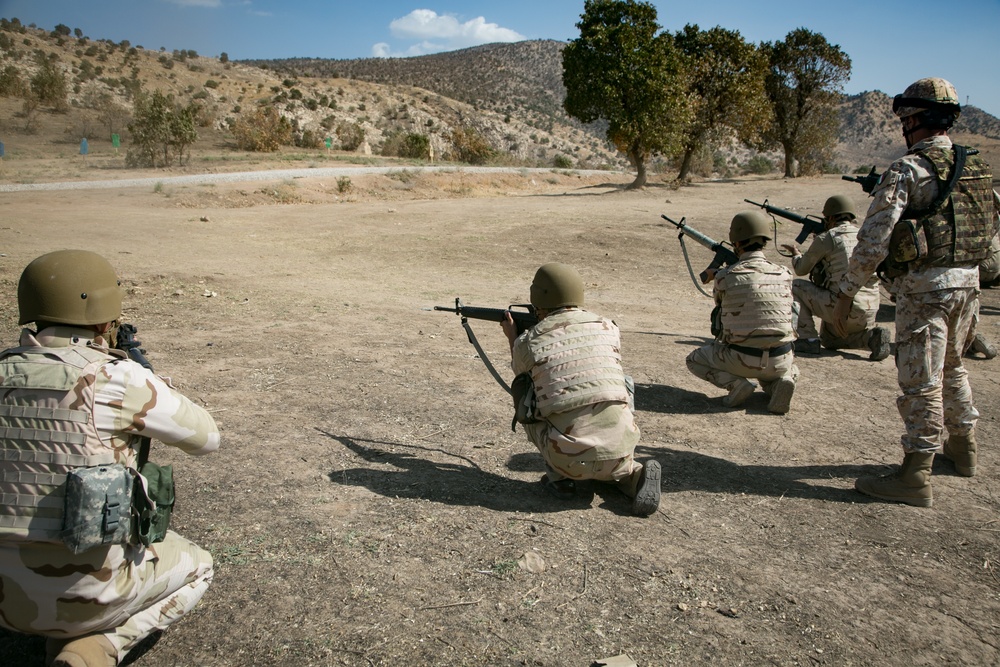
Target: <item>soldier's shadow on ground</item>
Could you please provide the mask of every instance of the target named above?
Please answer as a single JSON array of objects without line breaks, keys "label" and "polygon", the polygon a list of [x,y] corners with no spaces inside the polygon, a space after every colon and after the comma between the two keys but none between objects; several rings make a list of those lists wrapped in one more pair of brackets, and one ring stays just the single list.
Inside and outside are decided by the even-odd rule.
[{"label": "soldier's shadow on ground", "polygon": [[[797,498],[852,503],[865,503],[873,500],[853,490],[853,481],[859,476],[885,474],[891,469],[883,465],[858,465],[854,464],[781,466],[765,465],[743,465],[694,451],[639,446],[635,455],[640,461],[645,457],[658,459],[663,470],[662,494],[690,491],[736,495],[744,494],[757,496]],[[840,480],[839,485],[830,484],[834,480]]]},{"label": "soldier's shadow on ground", "polygon": [[713,414],[737,411],[741,411],[751,414],[770,414],[767,409],[768,397],[759,388],[740,408],[727,408],[722,403],[722,399],[725,395],[725,390],[713,388],[710,384],[691,375],[693,381],[701,384],[717,395],[666,385],[643,383],[636,383],[634,401],[636,410],[672,414]]},{"label": "soldier's shadow on ground", "polygon": [[[478,506],[503,512],[555,512],[590,506],[593,494],[585,490],[572,502],[559,502],[547,494],[539,481],[543,472],[541,456],[534,454],[536,461],[530,468],[510,467],[516,470],[533,470],[539,473],[537,478],[530,482],[504,477],[481,469],[470,459],[441,449],[393,442],[369,440],[334,434],[317,429],[332,440],[349,449],[362,459],[378,466],[348,468],[329,471],[328,477],[332,483],[364,487],[375,493],[388,497],[417,498],[451,505]],[[438,461],[442,456],[452,458],[454,462]]]}]

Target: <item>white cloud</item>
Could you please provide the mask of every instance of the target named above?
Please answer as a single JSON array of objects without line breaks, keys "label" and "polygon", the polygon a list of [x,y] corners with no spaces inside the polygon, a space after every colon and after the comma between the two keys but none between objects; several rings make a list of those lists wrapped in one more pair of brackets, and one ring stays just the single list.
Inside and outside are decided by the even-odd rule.
[{"label": "white cloud", "polygon": [[487,43],[502,42],[513,42],[525,39],[523,35],[493,23],[487,23],[485,18],[481,16],[462,23],[454,15],[440,15],[429,9],[416,9],[406,16],[393,20],[389,27],[393,36],[402,41],[419,40],[402,51],[392,50],[386,42],[375,44],[372,49],[373,57],[386,57],[413,56],[474,46]]}]

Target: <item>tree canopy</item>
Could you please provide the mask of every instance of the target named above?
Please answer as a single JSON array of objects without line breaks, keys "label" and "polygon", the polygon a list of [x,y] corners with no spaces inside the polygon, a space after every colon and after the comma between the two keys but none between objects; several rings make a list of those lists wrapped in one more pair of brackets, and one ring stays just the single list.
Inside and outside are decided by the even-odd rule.
[{"label": "tree canopy", "polygon": [[837,105],[844,84],[851,74],[851,59],[836,45],[831,45],[822,34],[799,28],[790,32],[783,41],[761,45],[769,60],[769,70],[765,80],[766,91],[772,107],[774,119],[764,138],[771,143],[781,145],[785,154],[785,177],[796,177],[800,170],[813,170],[831,157],[838,125]]},{"label": "tree canopy", "polygon": [[586,123],[602,120],[607,123],[606,138],[627,156],[638,174],[630,188],[642,187],[646,181],[646,162],[652,154],[670,152],[679,145],[678,129],[688,115],[681,58],[669,33],[663,33],[657,21],[656,9],[652,4],[633,0],[586,0],[579,24],[580,38],[570,41],[563,52],[563,82],[567,91],[564,107],[569,115]]},{"label": "tree canopy", "polygon": [[764,92],[764,80],[767,70],[767,59],[755,44],[746,42],[739,32],[718,27],[703,31],[696,25],[688,24],[675,35],[675,43],[685,58],[685,67],[688,73],[687,97],[691,108],[691,117],[682,130],[681,161],[678,177],[681,181],[688,176],[694,154],[700,149],[713,147],[722,141],[734,136],[742,142],[753,145],[760,143],[762,130],[771,123],[771,110]]}]

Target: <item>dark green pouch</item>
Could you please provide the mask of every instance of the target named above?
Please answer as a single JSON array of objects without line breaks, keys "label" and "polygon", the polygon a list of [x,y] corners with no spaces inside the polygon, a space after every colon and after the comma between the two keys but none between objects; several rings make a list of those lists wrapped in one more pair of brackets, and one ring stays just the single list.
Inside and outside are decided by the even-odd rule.
[{"label": "dark green pouch", "polygon": [[141,478],[136,486],[133,503],[137,522],[132,536],[146,546],[162,541],[166,534],[175,500],[175,491],[172,466],[163,466],[147,461],[140,469]]}]

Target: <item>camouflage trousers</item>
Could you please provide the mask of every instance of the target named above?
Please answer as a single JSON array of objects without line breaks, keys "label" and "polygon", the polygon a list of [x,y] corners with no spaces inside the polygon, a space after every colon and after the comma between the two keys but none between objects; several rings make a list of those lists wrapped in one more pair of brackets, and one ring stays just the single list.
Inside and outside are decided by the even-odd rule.
[{"label": "camouflage trousers", "polygon": [[213,563],[211,554],[169,530],[164,540],[145,549],[121,545],[92,549],[76,556],[61,544],[33,542],[0,542],[0,625],[17,632],[44,636],[58,640],[100,633],[117,648],[119,661],[141,640],[155,631],[165,629],[194,607],[206,591],[213,577]]},{"label": "camouflage trousers", "polygon": [[967,372],[962,363],[962,355],[978,302],[978,291],[973,288],[955,288],[923,293],[897,295],[896,310],[896,361],[899,386],[902,394],[897,400],[897,406],[906,428],[901,443],[905,452],[937,452],[941,447],[944,428],[954,435],[968,434],[974,428],[979,415],[973,403]]},{"label": "camouflage trousers", "polygon": [[686,360],[687,367],[696,376],[707,381],[720,388],[731,389],[739,380],[751,378],[759,379],[764,390],[768,393],[772,384],[779,379],[786,378],[796,381],[800,372],[794,362],[794,355],[790,352],[777,356],[757,356],[735,351],[727,345],[717,341],[696,349],[689,354]]},{"label": "camouflage trousers", "polygon": [[872,303],[865,303],[862,296],[856,297],[845,324],[848,334],[845,338],[837,336],[828,323],[832,321],[838,295],[807,280],[797,279],[793,281],[792,294],[799,307],[796,331],[798,339],[812,339],[817,337],[817,333],[814,318],[819,316],[821,323],[819,337],[823,346],[828,349],[867,349],[872,330],[875,325],[879,304],[877,299]]},{"label": "camouflage trousers", "polygon": [[537,423],[522,425],[529,439],[541,453],[546,465],[546,473],[551,481],[558,481],[562,479],[591,480],[613,484],[629,497],[634,497],[642,464],[635,461],[632,451],[619,458],[607,460],[581,460],[580,455],[562,453],[549,433],[554,427],[545,421]]}]

